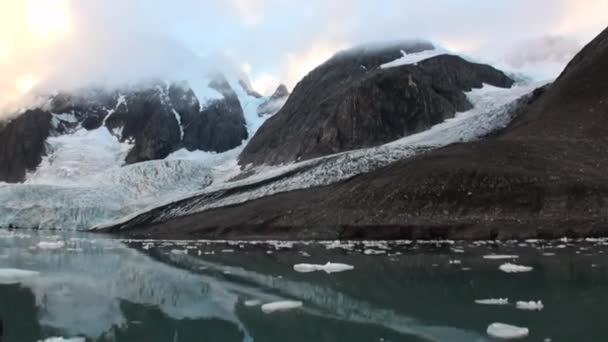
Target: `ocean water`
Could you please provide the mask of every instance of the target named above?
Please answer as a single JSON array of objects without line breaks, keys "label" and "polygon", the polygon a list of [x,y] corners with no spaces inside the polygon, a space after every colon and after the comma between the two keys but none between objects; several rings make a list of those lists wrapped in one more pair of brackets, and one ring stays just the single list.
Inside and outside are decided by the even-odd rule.
[{"label": "ocean water", "polygon": [[[492,323],[502,323],[528,329],[528,335],[520,341],[608,341],[608,326],[605,322],[608,311],[608,240],[500,242],[377,242],[267,243],[191,241],[135,241],[90,234],[0,230],[0,313],[2,342],[55,341],[340,341],[393,341],[496,341],[487,331]],[[322,270],[306,273],[297,272],[293,266],[300,264],[324,265],[328,262],[350,265],[355,269],[330,274]],[[504,305],[481,305],[476,300],[503,299]],[[532,311],[518,308],[517,301],[535,301]],[[268,312],[266,304],[278,302],[278,311]],[[529,267],[524,272],[508,273],[503,270],[519,270],[514,265]]]}]

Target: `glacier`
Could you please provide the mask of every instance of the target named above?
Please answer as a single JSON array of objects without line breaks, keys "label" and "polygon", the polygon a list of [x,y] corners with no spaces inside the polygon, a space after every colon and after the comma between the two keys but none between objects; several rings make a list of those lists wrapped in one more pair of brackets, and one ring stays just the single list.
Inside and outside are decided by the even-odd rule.
[{"label": "glacier", "polygon": [[[399,160],[411,157],[424,152],[454,143],[473,141],[506,126],[521,107],[527,102],[532,91],[544,84],[535,82],[522,81],[510,89],[499,88],[486,85],[480,89],[475,89],[466,95],[475,107],[468,111],[459,113],[453,118],[434,126],[428,130],[378,147],[356,150],[296,163],[276,166],[264,166],[246,169],[251,175],[247,178],[233,181],[215,182],[205,189],[180,197],[167,198],[144,209],[130,214],[121,219],[97,225],[92,229],[101,229],[112,226],[122,226],[133,223],[154,223],[215,208],[242,203],[258,198],[284,192],[331,184],[348,178],[380,168]],[[157,216],[152,219],[145,213],[164,206],[160,214],[156,211]]]},{"label": "glacier", "polygon": [[[85,230],[101,222],[111,221],[147,207],[162,198],[171,198],[202,190],[215,181],[219,181],[239,172],[235,160],[248,140],[240,146],[224,153],[178,150],[163,160],[149,161],[126,166],[124,161],[133,144],[120,142],[116,134],[103,126],[95,130],[77,129],[69,134],[50,136],[46,142],[47,154],[36,170],[28,174],[23,184],[0,183],[0,227],[13,227],[58,230]],[[251,137],[266,119],[257,116],[257,106],[268,99],[257,99],[246,94],[235,80],[231,82],[243,106],[248,131]],[[195,83],[194,91],[206,101],[221,98],[220,94],[208,87]],[[53,122],[73,121],[73,114],[53,114]]]},{"label": "glacier", "polygon": [[[330,184],[383,167],[393,162],[453,143],[473,141],[507,125],[534,89],[545,84],[521,76],[513,88],[505,89],[485,85],[482,89],[476,89],[466,94],[475,107],[427,130],[381,146],[346,152],[306,161],[283,165],[240,168],[237,159],[243,148],[267,118],[258,116],[257,108],[268,99],[249,96],[236,77],[229,77],[228,81],[237,94],[245,116],[249,138],[235,149],[222,153],[180,150],[169,155],[166,159],[126,165],[122,162],[133,145],[121,142],[104,127],[90,131],[80,129],[66,135],[52,136],[47,139],[48,153],[36,171],[28,173],[25,184],[12,184],[0,183],[0,227],[70,230],[96,229],[124,224],[143,218],[148,219],[145,214],[153,209],[164,208],[155,220],[160,221],[223,206],[237,204],[277,193]],[[221,95],[200,82],[189,81],[202,106]],[[415,63],[445,51],[439,48],[424,54],[407,55],[389,64]],[[58,114],[56,120],[71,120],[68,116]]]}]

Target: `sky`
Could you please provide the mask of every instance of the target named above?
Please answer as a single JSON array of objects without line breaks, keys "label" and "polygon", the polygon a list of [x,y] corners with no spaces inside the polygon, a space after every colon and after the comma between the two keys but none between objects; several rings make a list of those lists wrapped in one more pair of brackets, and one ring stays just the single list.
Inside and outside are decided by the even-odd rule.
[{"label": "sky", "polygon": [[179,77],[196,74],[218,67],[248,74],[255,88],[265,94],[271,93],[280,82],[291,88],[307,73],[341,49],[368,42],[422,38],[432,40],[451,50],[476,56],[489,60],[506,60],[517,65],[548,59],[565,62],[580,48],[608,25],[608,0],[370,0],[172,0],[0,0],[0,107],[6,108],[34,91],[81,86],[96,82],[119,83],[147,77]]}]

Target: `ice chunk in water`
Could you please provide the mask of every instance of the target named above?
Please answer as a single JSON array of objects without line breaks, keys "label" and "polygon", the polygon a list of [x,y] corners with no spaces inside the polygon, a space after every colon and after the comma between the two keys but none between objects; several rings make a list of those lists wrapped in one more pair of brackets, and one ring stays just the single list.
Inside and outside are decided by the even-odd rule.
[{"label": "ice chunk in water", "polygon": [[333,263],[329,262],[325,265],[305,264],[300,264],[294,265],[294,270],[301,273],[306,273],[318,271],[323,271],[329,274],[334,273],[342,272],[354,269],[354,266],[349,265],[340,263]]},{"label": "ice chunk in water", "polygon": [[261,304],[261,301],[257,300],[248,300],[244,302],[244,305],[248,307],[252,307],[257,306]]},{"label": "ice chunk in water", "polygon": [[497,260],[512,259],[516,259],[520,257],[516,255],[497,255],[493,254],[491,255],[487,255],[483,256],[483,259],[492,260]]},{"label": "ice chunk in water", "polygon": [[44,340],[38,341],[39,342],[85,342],[85,338],[75,337],[77,338],[70,338],[56,337],[52,337]]},{"label": "ice chunk in water", "polygon": [[268,314],[276,312],[285,311],[293,309],[300,308],[304,305],[301,301],[277,301],[279,302],[275,302],[262,305],[261,309],[264,313]]},{"label": "ice chunk in water", "polygon": [[24,279],[32,277],[39,275],[39,272],[26,270],[6,268],[7,269],[0,269],[0,284],[8,285],[9,284],[15,284],[20,282]]},{"label": "ice chunk in water", "polygon": [[490,336],[501,339],[517,339],[524,338],[529,336],[529,329],[510,325],[501,323],[492,323],[487,329],[487,334]]},{"label": "ice chunk in water", "polygon": [[54,241],[56,242],[50,241],[42,241],[37,244],[37,245],[38,248],[42,249],[46,249],[50,250],[55,249],[60,249],[64,247],[65,245],[66,244],[62,241]]},{"label": "ice chunk in water", "polygon": [[537,310],[538,311],[542,311],[544,308],[542,301],[536,301],[538,302],[532,301],[528,302],[524,301],[518,301],[516,304],[516,308],[522,310],[526,310],[533,311]]},{"label": "ice chunk in water", "polygon": [[487,299],[475,300],[476,305],[477,304],[484,305],[508,305],[509,303],[509,299],[507,298],[499,298],[495,299]]},{"label": "ice chunk in water", "polygon": [[533,270],[533,267],[519,265],[508,263],[507,263],[500,266],[499,269],[504,272],[509,273],[514,273],[529,272]]}]

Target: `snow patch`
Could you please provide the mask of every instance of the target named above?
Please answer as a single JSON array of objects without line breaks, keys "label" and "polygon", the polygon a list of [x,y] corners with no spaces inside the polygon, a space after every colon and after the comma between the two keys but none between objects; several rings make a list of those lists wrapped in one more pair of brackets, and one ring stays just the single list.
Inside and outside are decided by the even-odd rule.
[{"label": "snow patch", "polygon": [[436,48],[432,50],[426,50],[421,52],[413,53],[408,54],[408,53],[402,50],[402,57],[393,61],[384,64],[379,67],[385,69],[407,65],[415,65],[421,61],[441,55],[447,54],[451,54],[451,52],[442,48]]},{"label": "snow patch", "polygon": [[177,120],[180,131],[180,141],[183,141],[184,135],[184,129],[182,125],[181,116],[175,109],[172,109],[172,112]]}]

